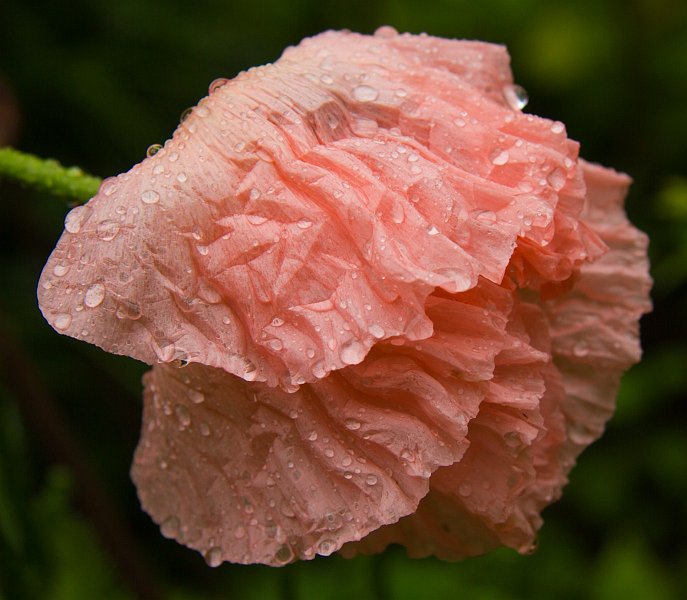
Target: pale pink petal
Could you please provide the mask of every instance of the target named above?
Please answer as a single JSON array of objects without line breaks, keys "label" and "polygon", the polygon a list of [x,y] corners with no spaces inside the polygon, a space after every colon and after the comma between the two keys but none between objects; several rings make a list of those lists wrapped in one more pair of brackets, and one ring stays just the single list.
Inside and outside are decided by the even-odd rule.
[{"label": "pale pink petal", "polygon": [[572,230],[583,197],[576,166],[577,148],[556,124],[513,110],[504,95],[511,85],[507,54],[502,46],[386,33],[375,37],[329,32],[288,50],[276,64],[254,69],[219,87],[184,120],[164,149],[123,175],[105,182],[94,199],[67,215],[66,230],[46,266],[39,287],[39,303],[46,318],[59,331],[147,362],[197,362],[288,390],[361,360],[378,340],[401,336],[411,342],[433,334],[424,301],[436,286],[455,293],[476,286],[479,275],[499,284],[512,257],[521,282],[569,278],[572,269],[594,251],[594,239]]},{"label": "pale pink petal", "polygon": [[578,280],[570,293],[544,304],[550,324],[554,360],[561,373],[566,395],[562,403],[562,409],[566,419],[567,439],[561,459],[569,468],[580,451],[600,435],[615,406],[615,399],[622,372],[640,359],[639,330],[639,317],[651,309],[649,294],[651,283],[647,254],[648,238],[630,224],[623,209],[623,203],[630,181],[628,176],[583,161],[582,165],[588,189],[588,203],[582,217],[610,249],[600,260],[583,266]]},{"label": "pale pink petal", "polygon": [[[396,339],[376,345],[362,364],[343,369],[290,394],[256,382],[251,384],[217,369],[192,365],[182,370],[157,365],[147,377],[143,433],[132,472],[144,507],[162,527],[165,534],[205,553],[209,561],[260,562],[276,564],[336,551],[345,543],[362,538],[372,531],[414,512],[430,485],[430,475],[440,467],[455,464],[469,450],[466,435],[482,401],[498,402],[504,391],[491,382],[500,355],[525,363],[539,363],[545,356],[520,343],[517,334],[507,331],[512,292],[483,281],[476,289],[450,298],[432,297],[428,310],[436,332],[432,339],[407,345]],[[540,386],[527,369],[502,378],[521,387],[521,401],[504,410],[504,420],[525,431],[517,411],[532,404],[524,387],[541,394]]]}]

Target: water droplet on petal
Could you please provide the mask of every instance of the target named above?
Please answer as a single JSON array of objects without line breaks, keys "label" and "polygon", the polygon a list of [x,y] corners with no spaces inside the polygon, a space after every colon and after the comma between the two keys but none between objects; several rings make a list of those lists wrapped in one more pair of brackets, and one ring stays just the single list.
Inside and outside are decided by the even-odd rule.
[{"label": "water droplet on petal", "polygon": [[501,166],[507,164],[509,160],[509,155],[508,151],[497,150],[491,157],[491,162],[497,166]]},{"label": "water droplet on petal", "polygon": [[589,348],[586,342],[580,341],[574,345],[573,350],[573,355],[579,358],[586,357],[589,353]]},{"label": "water droplet on petal", "polygon": [[324,84],[328,85],[332,84],[334,80],[331,76],[327,74],[323,74],[320,78],[320,81]]},{"label": "water droplet on petal", "polygon": [[195,390],[190,390],[188,394],[190,400],[195,404],[200,404],[205,400],[205,396],[201,391]]},{"label": "water droplet on petal", "polygon": [[145,190],[141,195],[141,200],[146,204],[154,204],[158,202],[160,198],[159,193],[154,190]]},{"label": "water droplet on petal", "polygon": [[382,339],[385,335],[385,331],[381,326],[377,324],[374,324],[370,326],[368,330],[371,335],[377,339]]},{"label": "water droplet on petal", "polygon": [[559,121],[557,121],[552,124],[550,129],[552,133],[556,134],[560,134],[564,132],[565,128],[564,124]]},{"label": "water droplet on petal", "polygon": [[278,549],[275,554],[275,561],[280,564],[285,564],[291,561],[293,557],[293,553],[291,549],[287,544],[282,544]]},{"label": "water droplet on petal", "polygon": [[66,215],[64,223],[66,231],[73,234],[78,233],[81,227],[82,221],[84,217],[84,206],[78,206],[74,208]]},{"label": "water droplet on petal", "polygon": [[433,236],[439,234],[439,230],[433,225],[431,225],[427,230],[428,235]]},{"label": "water droplet on petal", "polygon": [[378,481],[378,479],[376,475],[372,474],[368,474],[365,481],[367,485],[372,486],[376,485]]},{"label": "water droplet on petal", "polygon": [[179,426],[179,430],[185,430],[191,423],[191,415],[187,407],[181,404],[177,404],[175,407],[175,413]]},{"label": "water droplet on petal", "polygon": [[310,220],[306,219],[302,219],[297,222],[297,226],[301,229],[307,229],[311,227],[313,223]]},{"label": "water droplet on petal", "polygon": [[353,89],[353,97],[356,101],[361,102],[371,102],[377,99],[379,94],[377,89],[373,87],[366,85],[359,85]]},{"label": "water droplet on petal", "polygon": [[151,144],[147,149],[146,154],[148,158],[152,157],[156,154],[162,149],[162,145],[160,144]]},{"label": "water droplet on petal", "polygon": [[360,429],[361,425],[360,421],[359,421],[355,419],[349,418],[345,420],[345,427],[350,430],[356,430]]},{"label": "water droplet on petal", "polygon": [[160,529],[163,536],[169,539],[176,538],[179,532],[179,528],[180,524],[179,519],[175,516],[173,516],[168,518],[161,524]]},{"label": "water droplet on petal", "polygon": [[54,266],[53,270],[53,274],[58,277],[62,277],[63,276],[69,271],[69,266],[59,265],[59,264]]},{"label": "water droplet on petal", "polygon": [[205,555],[205,560],[208,566],[215,568],[221,565],[223,561],[223,554],[221,548],[217,547],[211,547]]},{"label": "water droplet on petal", "polygon": [[104,285],[100,283],[97,283],[90,286],[87,290],[84,297],[84,303],[87,307],[94,308],[98,306],[103,302],[105,295],[105,289]]},{"label": "water droplet on petal", "polygon": [[187,176],[185,172],[179,172],[176,177],[176,178],[179,183],[183,183],[187,181]]},{"label": "water droplet on petal", "polygon": [[325,456],[329,458],[333,458],[335,454],[334,450],[331,448],[326,448],[324,451]]},{"label": "water droplet on petal", "polygon": [[228,79],[224,78],[217,78],[210,84],[209,89],[209,93],[212,94],[225,85],[228,81]]},{"label": "water droplet on petal", "polygon": [[97,226],[96,231],[97,235],[101,240],[105,241],[109,241],[113,239],[118,234],[120,227],[118,222],[111,220],[104,220]]},{"label": "water droplet on petal", "polygon": [[332,554],[336,549],[336,545],[333,540],[325,539],[320,542],[318,546],[317,553],[323,556],[328,556]]},{"label": "water droplet on petal", "polygon": [[71,315],[67,314],[58,314],[55,318],[54,323],[54,327],[62,331],[66,330],[70,325],[72,321]]},{"label": "water droplet on petal", "polygon": [[503,94],[506,101],[511,108],[515,110],[523,110],[527,104],[529,99],[526,90],[522,87],[518,85],[511,85],[504,87]]},{"label": "water droplet on petal", "polygon": [[342,363],[350,365],[358,364],[365,358],[365,349],[363,345],[355,339],[345,345],[341,349],[340,356]]},{"label": "water droplet on petal", "polygon": [[547,180],[550,185],[557,191],[561,190],[565,186],[566,180],[566,174],[564,170],[560,168],[556,168],[547,176]]}]

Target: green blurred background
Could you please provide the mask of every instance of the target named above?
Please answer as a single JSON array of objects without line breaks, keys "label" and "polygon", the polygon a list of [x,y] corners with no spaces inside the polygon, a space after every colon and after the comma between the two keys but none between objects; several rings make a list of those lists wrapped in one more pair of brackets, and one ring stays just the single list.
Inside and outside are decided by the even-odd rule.
[{"label": "green blurred background", "polygon": [[645,358],[624,380],[617,414],[603,438],[582,456],[561,502],[547,509],[538,552],[525,558],[506,550],[456,564],[427,560],[409,561],[401,550],[349,561],[334,557],[275,569],[227,565],[211,570],[197,554],[163,538],[139,507],[128,473],[140,426],[142,365],[55,334],[42,319],[36,307],[35,288],[40,269],[62,229],[67,205],[59,200],[0,181],[0,374],[0,598],[84,599],[137,597],[271,599],[470,599],[571,598],[651,600],[687,598],[687,412],[684,400],[687,387],[687,118],[687,3],[679,0],[582,0],[573,4],[543,0],[326,1],[312,0],[245,2],[122,0],[115,2],[1,0],[0,21],[0,117],[12,118],[8,106],[14,96],[22,118],[13,143],[20,149],[74,164],[103,177],[118,173],[144,158],[147,146],[170,137],[183,110],[205,95],[210,81],[277,58],[284,47],[327,28],[345,28],[370,33],[383,23],[400,30],[505,43],[509,48],[516,80],[530,92],[529,112],[565,121],[570,136],[582,142],[583,156],[630,173],[636,179],[627,204],[632,220],[651,235],[655,311],[643,320]]}]

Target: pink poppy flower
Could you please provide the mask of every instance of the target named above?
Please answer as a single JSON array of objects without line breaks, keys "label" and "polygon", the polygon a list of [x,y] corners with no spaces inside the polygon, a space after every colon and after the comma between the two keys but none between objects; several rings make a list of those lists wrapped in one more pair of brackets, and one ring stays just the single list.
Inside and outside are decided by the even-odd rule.
[{"label": "pink poppy flower", "polygon": [[229,81],[219,79],[161,150],[124,174],[106,181],[91,202],[68,213],[65,231],[43,271],[38,292],[42,312],[55,330],[155,365],[145,377],[143,432],[131,472],[143,505],[166,535],[204,553],[211,566],[226,561],[279,565],[341,550],[345,555],[379,551],[391,543],[403,543],[412,555],[459,559],[504,544],[525,553],[532,548],[543,508],[558,497],[578,453],[599,435],[612,412],[620,374],[639,357],[638,318],[650,308],[646,237],[628,222],[622,209],[629,177],[578,159],[578,144],[567,138],[563,124],[522,113],[520,90],[513,85],[506,49],[492,44],[403,35],[385,27],[372,36],[330,31],[288,49],[275,64],[252,69]]}]

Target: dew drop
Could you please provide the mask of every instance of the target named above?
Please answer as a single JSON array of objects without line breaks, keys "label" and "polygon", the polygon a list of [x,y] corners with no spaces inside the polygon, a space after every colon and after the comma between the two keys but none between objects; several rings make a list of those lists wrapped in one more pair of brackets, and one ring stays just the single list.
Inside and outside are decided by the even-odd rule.
[{"label": "dew drop", "polygon": [[85,294],[84,299],[84,305],[91,308],[94,308],[98,306],[103,302],[105,295],[105,288],[103,284],[99,283],[95,283],[88,288]]},{"label": "dew drop", "polygon": [[206,256],[208,254],[209,250],[208,246],[202,245],[200,245],[196,247],[196,248],[200,255]]},{"label": "dew drop", "polygon": [[363,345],[355,339],[342,347],[340,354],[341,361],[345,364],[352,365],[360,363],[365,358],[365,349]]},{"label": "dew drop", "polygon": [[326,448],[324,451],[325,456],[329,458],[333,458],[335,454],[334,450],[331,448]]},{"label": "dew drop", "polygon": [[325,539],[320,542],[318,546],[317,553],[323,556],[328,556],[332,554],[336,549],[336,545],[333,540]]},{"label": "dew drop", "polygon": [[320,77],[320,81],[324,84],[329,85],[333,83],[334,82],[333,78],[329,75],[328,74],[324,74]]},{"label": "dew drop", "polygon": [[118,233],[120,228],[119,224],[115,221],[111,220],[104,220],[97,226],[96,230],[97,236],[103,241],[109,241],[113,239]]},{"label": "dew drop", "polygon": [[64,313],[66,314],[58,314],[55,318],[54,323],[54,327],[62,331],[66,330],[70,325],[72,321],[71,315]]},{"label": "dew drop", "polygon": [[78,233],[80,230],[83,218],[84,218],[84,206],[78,206],[74,208],[66,215],[64,223],[66,231],[73,234]]},{"label": "dew drop", "polygon": [[504,87],[503,94],[506,101],[511,108],[519,111],[525,108],[529,100],[528,95],[525,89],[518,85],[511,85]]},{"label": "dew drop", "polygon": [[399,224],[403,223],[405,219],[405,215],[403,207],[401,203],[395,202],[392,207],[391,212],[391,218],[394,223]]},{"label": "dew drop", "polygon": [[468,484],[464,483],[459,486],[458,492],[459,494],[460,495],[464,497],[470,496],[472,492],[472,487]]},{"label": "dew drop", "polygon": [[218,547],[211,547],[205,555],[205,560],[209,567],[215,568],[221,565],[223,561],[223,555],[222,550]]},{"label": "dew drop", "polygon": [[228,79],[224,78],[216,78],[209,86],[209,93],[212,94],[214,93],[222,87],[228,82]]},{"label": "dew drop", "polygon": [[59,265],[59,264],[54,266],[53,270],[53,274],[58,277],[62,277],[63,276],[69,271],[69,266]]},{"label": "dew drop", "polygon": [[162,149],[162,145],[160,144],[151,144],[147,149],[146,154],[148,158],[152,157],[156,154]]},{"label": "dew drop", "polygon": [[171,162],[175,162],[177,161],[179,156],[177,152],[172,152],[169,156],[169,161]]},{"label": "dew drop", "polygon": [[303,229],[307,229],[311,227],[313,223],[309,220],[305,219],[300,219],[297,223],[298,228]]},{"label": "dew drop", "polygon": [[258,376],[258,370],[254,363],[246,359],[245,364],[245,370],[243,375],[243,379],[247,381],[255,381]]},{"label": "dew drop", "polygon": [[260,196],[261,195],[260,191],[256,188],[251,188],[251,189],[249,193],[249,200],[253,201],[257,200]]},{"label": "dew drop", "polygon": [[492,211],[484,210],[486,211],[476,211],[473,215],[475,219],[483,223],[490,224],[495,223],[497,219],[496,214]]},{"label": "dew drop", "polygon": [[285,564],[291,561],[293,557],[293,553],[289,545],[283,543],[278,549],[275,554],[275,561],[280,564]]},{"label": "dew drop", "polygon": [[246,535],[246,531],[244,527],[240,525],[234,530],[234,535],[236,539],[243,539]]},{"label": "dew drop", "polygon": [[141,200],[146,204],[154,204],[158,202],[160,198],[159,193],[154,190],[149,189],[142,192],[141,196]]},{"label": "dew drop", "polygon": [[357,430],[361,428],[361,422],[355,419],[349,418],[345,420],[345,427],[350,430]]},{"label": "dew drop", "polygon": [[373,87],[366,85],[359,85],[353,89],[353,97],[356,101],[363,102],[371,102],[377,99],[379,94],[377,89]]},{"label": "dew drop", "polygon": [[557,191],[561,190],[565,186],[566,180],[566,174],[564,170],[560,168],[556,168],[547,176],[547,180],[550,185]]},{"label": "dew drop", "polygon": [[497,166],[501,166],[507,164],[509,160],[509,155],[508,151],[503,151],[497,150],[493,155],[492,153],[491,162]]},{"label": "dew drop", "polygon": [[314,430],[313,430],[309,433],[308,438],[308,440],[311,441],[315,441],[318,439],[318,435],[316,431]]},{"label": "dew drop", "polygon": [[179,520],[176,516],[172,516],[168,518],[161,524],[160,529],[162,534],[165,538],[172,539],[176,538],[179,532],[179,527],[180,525]]},{"label": "dew drop", "polygon": [[274,327],[280,327],[284,325],[284,320],[280,318],[275,316],[271,321],[271,325]]},{"label": "dew drop", "polygon": [[437,229],[435,225],[431,225],[427,230],[428,235],[433,236],[439,234],[439,230]]},{"label": "dew drop", "polygon": [[368,474],[365,481],[367,485],[372,486],[376,485],[378,481],[378,479],[376,475],[372,474]]},{"label": "dew drop", "polygon": [[557,121],[552,124],[550,129],[552,133],[556,134],[560,134],[564,132],[565,128],[564,124],[559,121]]},{"label": "dew drop", "polygon": [[368,330],[371,335],[377,339],[382,339],[385,335],[385,331],[381,326],[377,324],[374,324],[370,326]]},{"label": "dew drop", "polygon": [[187,407],[181,404],[177,404],[174,410],[179,426],[179,430],[182,431],[189,427],[191,423],[191,416],[189,411]]},{"label": "dew drop", "polygon": [[176,177],[176,178],[179,183],[183,183],[187,181],[187,176],[185,172],[179,172]]},{"label": "dew drop", "polygon": [[573,350],[573,355],[579,358],[586,357],[589,353],[589,348],[586,342],[580,341],[574,345]]},{"label": "dew drop", "polygon": [[201,391],[195,390],[190,390],[188,394],[190,400],[195,404],[200,404],[205,401],[205,396]]}]

